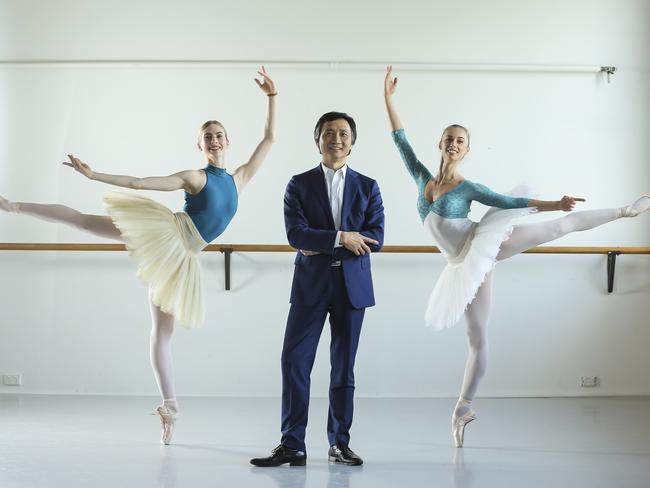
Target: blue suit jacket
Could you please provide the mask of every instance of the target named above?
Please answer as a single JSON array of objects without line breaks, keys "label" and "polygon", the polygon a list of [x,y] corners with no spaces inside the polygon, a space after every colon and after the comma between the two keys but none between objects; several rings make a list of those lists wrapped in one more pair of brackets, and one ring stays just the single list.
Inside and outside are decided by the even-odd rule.
[{"label": "blue suit jacket", "polygon": [[[330,284],[330,263],[341,259],[350,305],[358,309],[375,305],[371,271],[370,254],[357,256],[343,247],[334,248],[336,232],[322,168],[320,163],[316,168],[291,178],[286,190],[284,201],[284,212],[286,232],[290,245],[297,249],[316,251],[322,254],[311,256],[305,256],[298,252],[295,259],[295,266],[290,303],[306,306],[314,306],[327,297],[327,288]],[[378,241],[379,245],[369,245],[373,253],[379,251],[383,244],[384,228],[384,216],[382,199],[376,181],[352,170],[348,167],[346,171],[344,193],[341,212],[341,231],[356,231]]]}]

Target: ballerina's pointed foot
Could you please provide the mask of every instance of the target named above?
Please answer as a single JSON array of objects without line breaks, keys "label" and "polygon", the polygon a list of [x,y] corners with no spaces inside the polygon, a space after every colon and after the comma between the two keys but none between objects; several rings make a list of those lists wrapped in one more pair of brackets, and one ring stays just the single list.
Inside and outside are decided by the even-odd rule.
[{"label": "ballerina's pointed foot", "polygon": [[7,212],[16,213],[18,212],[18,204],[10,201],[1,196],[0,197],[0,210],[3,210]]},{"label": "ballerina's pointed foot", "polygon": [[173,436],[175,423],[178,413],[164,405],[161,405],[156,408],[155,414],[158,414],[161,420],[162,427],[161,444],[169,445]]},{"label": "ballerina's pointed foot", "polygon": [[632,204],[626,207],[623,207],[622,212],[622,217],[635,217],[640,214],[649,210],[650,208],[650,194],[645,194],[638,199]]},{"label": "ballerina's pointed foot", "polygon": [[458,417],[454,416],[452,423],[452,433],[454,440],[455,446],[459,448],[463,447],[464,439],[464,433],[466,425],[472,421],[477,419],[476,413],[472,410],[470,410],[463,415]]}]

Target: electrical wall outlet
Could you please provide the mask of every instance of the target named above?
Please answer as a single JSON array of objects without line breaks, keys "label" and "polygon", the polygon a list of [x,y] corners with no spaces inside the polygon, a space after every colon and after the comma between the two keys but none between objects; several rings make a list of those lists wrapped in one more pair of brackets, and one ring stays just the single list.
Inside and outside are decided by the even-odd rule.
[{"label": "electrical wall outlet", "polygon": [[600,380],[598,377],[594,376],[593,377],[589,376],[584,376],[580,377],[580,383],[579,383],[581,387],[598,387],[600,384]]},{"label": "electrical wall outlet", "polygon": [[20,386],[22,383],[22,375],[20,374],[4,374],[2,378],[3,380],[3,384],[9,386]]}]

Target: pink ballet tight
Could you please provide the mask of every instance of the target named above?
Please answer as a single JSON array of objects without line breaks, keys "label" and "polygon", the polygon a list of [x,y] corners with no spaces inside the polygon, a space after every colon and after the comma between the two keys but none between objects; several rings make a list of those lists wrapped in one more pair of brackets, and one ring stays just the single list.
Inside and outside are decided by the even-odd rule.
[{"label": "pink ballet tight", "polygon": [[123,241],[119,231],[115,226],[109,216],[104,216],[84,214],[67,206],[56,204],[43,204],[19,202],[18,205],[17,213],[28,215],[47,221],[67,224],[80,230],[88,232],[98,236]]},{"label": "pink ballet tight", "polygon": [[488,353],[488,342],[487,327],[490,313],[492,277],[490,272],[478,290],[476,296],[465,312],[465,317],[467,325],[468,345],[468,357],[466,363],[464,377],[460,396],[453,416],[461,416],[468,412],[472,401],[476,393],[480,381],[487,369]]},{"label": "pink ballet tight", "polygon": [[162,397],[165,402],[176,401],[175,386],[175,381],[172,357],[171,339],[174,327],[174,317],[162,311],[158,306],[153,303],[152,294],[150,289],[150,308],[152,320],[152,327],[150,337],[150,360],[159,389]]},{"label": "pink ballet tight", "polygon": [[572,212],[563,217],[549,221],[526,224],[514,226],[512,234],[502,245],[496,260],[500,261],[542,244],[552,241],[570,233],[591,229],[612,221],[622,216],[622,209],[599,209],[601,210],[581,211]]}]

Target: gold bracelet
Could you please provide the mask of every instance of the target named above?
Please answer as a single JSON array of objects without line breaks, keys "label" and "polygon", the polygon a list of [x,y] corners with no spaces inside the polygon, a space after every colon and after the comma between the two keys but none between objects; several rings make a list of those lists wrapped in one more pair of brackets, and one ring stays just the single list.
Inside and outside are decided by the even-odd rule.
[{"label": "gold bracelet", "polygon": [[279,93],[277,92],[273,93],[271,93],[267,94],[268,97],[272,97],[277,95]]}]

